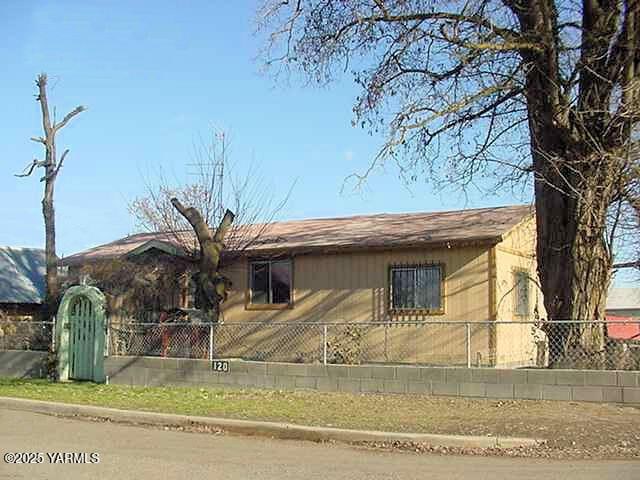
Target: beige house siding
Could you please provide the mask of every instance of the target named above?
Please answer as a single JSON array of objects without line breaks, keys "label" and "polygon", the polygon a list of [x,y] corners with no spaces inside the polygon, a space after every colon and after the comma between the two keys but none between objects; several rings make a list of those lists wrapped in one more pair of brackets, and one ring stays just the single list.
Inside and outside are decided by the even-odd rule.
[{"label": "beige house siding", "polygon": [[[248,262],[244,261],[225,271],[234,284],[222,311],[223,322],[332,322],[383,322],[390,320],[394,327],[369,329],[362,339],[362,349],[367,361],[394,361],[445,364],[466,364],[466,335],[464,325],[432,325],[421,327],[398,325],[401,320],[470,321],[487,321],[490,310],[488,288],[489,281],[488,258],[489,246],[426,250],[398,250],[302,255],[293,257],[293,304],[291,308],[276,310],[251,310],[246,308],[248,285]],[[389,267],[398,264],[442,264],[444,269],[444,314],[436,315],[413,314],[404,316],[390,315],[388,311]],[[301,333],[304,329],[279,327],[254,332],[243,340],[247,348],[266,343],[273,349],[278,336],[296,336],[301,359],[312,355],[318,344],[317,340]],[[474,364],[489,364],[489,329],[473,327],[471,338],[471,351]],[[242,348],[236,345],[235,354],[243,357]],[[341,328],[333,328],[331,332],[339,332]]]},{"label": "beige house siding", "polygon": [[443,264],[445,273],[444,290],[445,313],[441,315],[406,315],[406,320],[487,320],[489,311],[487,290],[488,278],[488,247],[470,247],[455,249],[390,251],[300,255],[293,257],[293,307],[282,310],[249,310],[245,307],[248,284],[247,260],[223,272],[234,282],[229,295],[222,309],[223,319],[228,322],[251,321],[265,321],[382,322],[388,319],[389,266],[400,264]]},{"label": "beige house siding", "polygon": [[[532,325],[520,324],[516,322],[532,321],[545,317],[542,295],[538,285],[537,265],[535,256],[536,234],[535,219],[532,217],[515,226],[496,247],[496,320],[509,322],[513,324],[498,324],[496,328],[497,332],[497,366],[516,366],[535,365],[538,361],[538,350],[535,339],[544,339],[543,333],[536,328],[532,330]],[[518,315],[516,311],[516,272],[526,272],[529,277],[529,310],[527,315]]]}]

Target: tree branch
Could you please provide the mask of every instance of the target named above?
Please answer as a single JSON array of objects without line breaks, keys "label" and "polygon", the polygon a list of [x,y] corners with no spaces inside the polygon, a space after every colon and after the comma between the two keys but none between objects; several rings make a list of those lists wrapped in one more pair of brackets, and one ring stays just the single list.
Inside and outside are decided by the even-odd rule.
[{"label": "tree branch", "polygon": [[28,165],[25,168],[22,174],[14,174],[14,176],[19,177],[27,177],[31,175],[35,168],[42,167],[43,167],[47,164],[43,161],[39,161],[35,158],[32,163]]},{"label": "tree branch", "polygon": [[53,129],[56,132],[63,128],[71,119],[82,112],[86,110],[86,107],[81,105],[77,107],[66,115],[61,121],[54,125]]},{"label": "tree branch", "polygon": [[[383,15],[373,15],[360,17],[342,26],[337,32],[335,36],[335,40],[339,40],[344,33],[355,26],[366,23],[403,23],[413,21],[453,21],[457,23],[466,23],[480,27],[492,32],[506,39],[517,39],[522,38],[520,34],[510,29],[499,27],[484,17],[477,15],[468,15],[445,12],[417,13],[393,15],[384,11]],[[527,44],[524,42],[522,48],[527,48]]]},{"label": "tree branch", "polygon": [[228,209],[227,209],[220,223],[215,232],[214,237],[214,241],[218,243],[222,243],[232,224],[235,218],[235,214]]},{"label": "tree branch", "polygon": [[56,177],[58,173],[61,168],[66,157],[69,152],[69,149],[65,149],[63,153],[53,174],[53,177]]}]

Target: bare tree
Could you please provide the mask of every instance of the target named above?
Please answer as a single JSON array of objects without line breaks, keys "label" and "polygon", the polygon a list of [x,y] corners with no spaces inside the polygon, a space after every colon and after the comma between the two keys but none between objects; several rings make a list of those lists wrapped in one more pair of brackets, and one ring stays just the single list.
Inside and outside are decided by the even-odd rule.
[{"label": "bare tree", "polygon": [[[375,132],[382,131],[387,138],[371,167],[391,158],[408,177],[422,174],[448,184],[470,186],[481,178],[494,180],[499,187],[533,177],[536,214],[538,271],[548,317],[553,320],[602,318],[613,258],[608,229],[611,209],[620,203],[638,209],[639,159],[628,156],[640,116],[640,4],[639,0],[347,0],[340,2],[328,0],[266,1],[258,16],[259,29],[268,34],[264,54],[268,66],[285,73],[291,68],[304,72],[311,80],[323,83],[350,69],[363,91],[354,105],[355,122]],[[593,327],[552,329],[555,344],[602,352],[604,337],[603,329]],[[551,352],[552,363],[561,352]]]},{"label": "bare tree", "polygon": [[222,267],[231,265],[247,250],[258,243],[268,231],[269,226],[277,212],[283,207],[287,197],[282,202],[275,204],[261,177],[253,167],[241,173],[239,165],[229,161],[230,142],[227,134],[221,130],[214,134],[210,143],[202,142],[196,147],[193,162],[189,165],[197,171],[191,172],[193,180],[174,187],[163,175],[156,184],[148,183],[146,195],[131,202],[129,209],[142,230],[163,233],[167,239],[177,246],[198,264],[196,279],[201,308],[215,319],[221,302],[225,299],[230,282],[221,272]]},{"label": "bare tree", "polygon": [[37,76],[36,83],[38,91],[35,99],[40,103],[43,129],[43,136],[30,138],[33,141],[42,144],[45,150],[44,160],[34,159],[18,177],[28,177],[38,168],[44,168],[44,175],[39,180],[45,184],[42,202],[42,208],[45,226],[46,285],[45,318],[50,318],[55,312],[59,295],[57,275],[56,235],[55,224],[54,193],[56,179],[70,150],[66,148],[58,159],[56,151],[56,135],[77,115],[87,109],[83,106],[78,106],[63,117],[60,121],[56,121],[55,107],[52,112],[48,106],[47,91],[47,75],[43,73]]}]

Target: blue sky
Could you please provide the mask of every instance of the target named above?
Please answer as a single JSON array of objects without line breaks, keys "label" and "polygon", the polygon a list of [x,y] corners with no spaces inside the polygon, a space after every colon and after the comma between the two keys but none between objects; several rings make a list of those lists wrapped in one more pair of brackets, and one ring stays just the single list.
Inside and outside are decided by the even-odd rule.
[{"label": "blue sky", "polygon": [[59,254],[66,255],[135,232],[126,204],[144,191],[144,176],[162,169],[184,174],[195,140],[216,125],[232,132],[232,160],[241,164],[254,160],[277,194],[284,195],[294,180],[298,179],[287,206],[278,214],[282,219],[369,213],[438,210],[527,202],[529,198],[507,192],[501,196],[435,194],[427,184],[417,183],[407,190],[391,166],[372,175],[362,192],[341,194],[342,183],[349,174],[365,170],[383,140],[351,126],[353,100],[358,92],[348,77],[328,88],[311,88],[294,78],[289,84],[278,83],[259,72],[260,64],[256,59],[262,40],[254,36],[254,2],[173,1],[41,1],[3,0],[0,4],[0,62],[3,66],[0,159],[0,245],[43,246],[44,237],[40,205],[42,185],[36,176],[22,180],[13,176],[42,151],[28,137],[42,134],[33,80],[40,71],[50,76],[50,101],[61,115],[80,103],[89,108],[59,135],[58,147],[72,149],[57,182],[56,203]]}]

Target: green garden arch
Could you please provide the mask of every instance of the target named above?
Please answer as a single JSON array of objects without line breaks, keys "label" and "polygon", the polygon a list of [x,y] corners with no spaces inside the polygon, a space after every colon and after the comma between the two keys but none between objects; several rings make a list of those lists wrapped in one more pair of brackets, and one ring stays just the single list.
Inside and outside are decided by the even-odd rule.
[{"label": "green garden arch", "polygon": [[105,298],[103,293],[94,286],[73,286],[65,292],[58,310],[56,322],[57,368],[59,381],[78,380],[90,380],[96,382],[105,382],[104,365],[104,352],[106,325],[105,308]]}]

